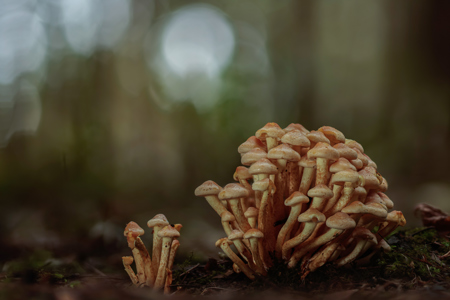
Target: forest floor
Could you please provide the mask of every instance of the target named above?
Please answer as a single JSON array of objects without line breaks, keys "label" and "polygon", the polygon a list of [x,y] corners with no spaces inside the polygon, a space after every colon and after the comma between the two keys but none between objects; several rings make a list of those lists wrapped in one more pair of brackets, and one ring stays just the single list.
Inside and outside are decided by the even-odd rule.
[{"label": "forest floor", "polygon": [[[289,269],[282,263],[278,263],[270,269],[267,276],[251,281],[242,274],[233,273],[231,261],[210,259],[206,261],[193,261],[190,256],[174,267],[172,289],[169,297],[182,299],[196,297],[231,299],[271,299],[276,297],[281,299],[322,299],[329,300],[352,299],[425,299],[450,299],[450,243],[448,233],[437,232],[432,226],[399,231],[386,239],[393,251],[374,256],[369,265],[359,266],[352,264],[339,268],[331,264],[327,264],[307,276],[305,280],[301,279],[296,270]],[[147,288],[134,288],[125,272],[117,267],[108,267],[111,258],[76,256],[62,259],[55,258],[55,254],[40,250],[32,252],[28,251],[29,256],[17,256],[13,260],[4,262],[0,278],[0,299],[46,299],[67,300],[90,299],[154,299],[168,297]]]}]

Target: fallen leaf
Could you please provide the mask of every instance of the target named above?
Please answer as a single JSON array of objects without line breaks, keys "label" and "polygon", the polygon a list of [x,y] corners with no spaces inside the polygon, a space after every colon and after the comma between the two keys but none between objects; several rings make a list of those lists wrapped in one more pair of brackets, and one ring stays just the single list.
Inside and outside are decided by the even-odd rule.
[{"label": "fallen leaf", "polygon": [[450,216],[441,210],[428,204],[422,203],[416,206],[415,210],[415,214],[420,216],[421,219],[424,226],[428,226],[436,228],[436,230],[442,232],[446,232],[450,231]]}]

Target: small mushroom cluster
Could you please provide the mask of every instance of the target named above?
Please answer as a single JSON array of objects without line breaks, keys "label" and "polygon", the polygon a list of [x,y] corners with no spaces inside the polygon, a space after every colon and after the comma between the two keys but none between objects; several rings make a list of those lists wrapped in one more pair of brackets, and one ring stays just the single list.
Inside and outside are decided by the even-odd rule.
[{"label": "small mushroom cluster", "polygon": [[[299,264],[303,277],[328,262],[341,266],[357,260],[361,263],[368,262],[377,251],[390,248],[383,239],[399,226],[403,226],[406,222],[401,211],[392,210],[394,204],[384,193],[388,187],[387,181],[378,173],[376,164],[365,154],[362,146],[354,140],[346,139],[343,133],[330,126],[324,126],[315,131],[309,131],[299,124],[291,124],[284,129],[275,123],[268,123],[238,148],[243,166],[238,166],[232,178],[239,183],[231,183],[222,188],[213,181],[206,181],[195,190],[195,195],[204,197],[220,217],[226,236],[215,243],[234,263],[234,270],[241,271],[252,280],[256,274],[264,276],[273,263],[273,258],[284,259],[290,268]],[[230,249],[233,244],[236,251]]]},{"label": "small mushroom cluster", "polygon": [[[162,214],[158,214],[147,222],[147,226],[153,229],[153,244],[152,255],[150,255],[140,237],[145,231],[135,222],[128,223],[123,234],[127,239],[128,245],[132,251],[133,256],[126,256],[122,257],[123,264],[133,284],[138,286],[142,286],[146,285],[158,290],[164,288],[165,293],[169,293],[172,280],[172,269],[176,252],[180,244],[178,238],[180,235],[181,224],[170,225],[166,217]],[[131,267],[134,260],[136,267],[136,274]]]}]

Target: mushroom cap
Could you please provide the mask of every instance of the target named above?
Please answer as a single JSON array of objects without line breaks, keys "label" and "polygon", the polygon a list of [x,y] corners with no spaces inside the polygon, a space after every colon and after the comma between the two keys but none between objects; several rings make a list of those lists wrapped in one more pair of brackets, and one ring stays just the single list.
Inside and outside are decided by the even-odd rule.
[{"label": "mushroom cap", "polygon": [[332,184],[341,185],[345,184],[346,182],[353,183],[358,183],[360,179],[359,175],[356,171],[349,169],[348,169],[336,173],[332,175],[330,183]]},{"label": "mushroom cap", "polygon": [[298,216],[298,222],[314,222],[318,223],[319,222],[323,222],[326,220],[326,216],[318,210],[314,208],[310,207],[310,208]]},{"label": "mushroom cap", "polygon": [[259,230],[255,228],[254,228],[247,230],[244,235],[244,239],[256,238],[259,239],[264,237],[264,234]]},{"label": "mushroom cap", "polygon": [[315,143],[322,142],[330,144],[330,142],[328,138],[321,132],[320,131],[316,131],[312,130],[310,133],[306,134],[307,138],[312,142]]},{"label": "mushroom cap", "polygon": [[349,217],[348,214],[342,212],[338,212],[326,219],[326,223],[327,227],[335,229],[344,230],[356,227],[356,224],[353,218]]},{"label": "mushroom cap", "polygon": [[361,170],[364,166],[361,160],[357,158],[357,159],[349,161],[352,163],[350,164],[353,164],[356,168],[357,170]]},{"label": "mushroom cap", "polygon": [[386,192],[388,188],[388,184],[387,180],[383,177],[380,178],[382,178],[379,188],[381,192]]},{"label": "mushroom cap", "polygon": [[342,209],[341,212],[348,214],[361,214],[368,213],[368,209],[366,206],[366,205],[359,201],[354,201]]},{"label": "mushroom cap", "polygon": [[373,167],[369,167],[367,166],[358,172],[364,179],[365,181],[364,187],[368,190],[371,189],[378,189],[380,184],[380,183],[377,177],[376,176],[376,171]]},{"label": "mushroom cap", "polygon": [[274,184],[269,178],[266,178],[261,180],[255,181],[252,185],[252,189],[255,191],[264,191],[270,188],[275,189],[275,185]]},{"label": "mushroom cap", "polygon": [[363,154],[360,150],[356,149],[355,150],[357,153],[357,158],[361,160],[363,164],[364,167],[368,165],[369,161],[366,155]]},{"label": "mushroom cap", "polygon": [[239,181],[240,179],[247,180],[252,178],[252,175],[249,173],[248,168],[247,168],[243,166],[238,166],[236,169],[235,174],[234,172],[233,178],[234,180]]},{"label": "mushroom cap", "polygon": [[165,226],[165,227],[158,231],[158,236],[162,238],[165,237],[175,238],[180,236],[180,232],[170,225]]},{"label": "mushroom cap", "polygon": [[276,166],[267,159],[263,158],[252,164],[249,169],[249,173],[253,175],[262,174],[277,174],[278,170]]},{"label": "mushroom cap", "polygon": [[396,223],[400,226],[404,226],[406,224],[406,220],[404,217],[402,212],[400,211],[394,210],[387,214],[386,221]]},{"label": "mushroom cap", "polygon": [[332,145],[339,143],[345,143],[345,137],[343,133],[336,129],[330,126],[323,126],[319,128],[318,131],[322,132],[330,141]]},{"label": "mushroom cap", "polygon": [[259,209],[255,207],[251,207],[253,206],[250,207],[245,211],[244,216],[247,218],[253,218],[258,217],[259,213]]},{"label": "mushroom cap", "polygon": [[309,129],[308,131],[303,125],[295,123],[291,123],[283,130],[287,133],[293,130],[298,130],[304,134],[306,134],[305,135],[309,133]]},{"label": "mushroom cap", "polygon": [[309,147],[310,145],[310,141],[300,130],[294,129],[285,134],[281,139],[281,142],[284,143],[291,145],[305,147]]},{"label": "mushroom cap", "polygon": [[157,227],[163,227],[169,225],[169,223],[165,215],[161,214],[157,214],[151,219],[147,222],[147,226],[150,228]]},{"label": "mushroom cap", "polygon": [[122,258],[123,264],[127,265],[131,265],[132,264],[134,260],[132,256],[123,256]]},{"label": "mushroom cap", "polygon": [[133,237],[137,237],[142,235],[144,234],[144,230],[136,223],[132,221],[126,225],[124,232],[124,236],[128,236],[128,233],[131,232]]},{"label": "mushroom cap", "polygon": [[278,141],[285,134],[284,130],[277,124],[272,122],[269,122],[262,128],[257,131],[255,135],[257,138],[264,141],[268,137],[276,138]]},{"label": "mushroom cap", "polygon": [[229,238],[224,237],[226,238],[222,238],[216,241],[215,246],[217,247],[221,247],[222,244],[225,243],[229,245],[233,244],[233,242],[229,240],[227,239]]},{"label": "mushroom cap", "polygon": [[353,192],[353,195],[362,196],[366,196],[367,194],[367,192],[365,188],[361,186],[359,186],[355,188]]},{"label": "mushroom cap", "polygon": [[230,234],[228,235],[228,239],[232,241],[238,239],[243,239],[244,235],[245,234],[241,231],[237,229],[233,229],[235,230],[232,230]]},{"label": "mushroom cap", "polygon": [[348,160],[352,160],[358,158],[358,156],[357,152],[353,149],[342,143],[338,143],[340,144],[336,144],[332,147],[335,148],[337,150],[341,158],[344,158]]},{"label": "mushroom cap", "polygon": [[[356,167],[352,164],[350,163],[348,159],[341,157],[337,160],[337,161],[330,165],[329,170],[332,173],[337,173],[337,172],[349,169],[356,171]],[[336,145],[341,145],[339,144],[338,144]]]},{"label": "mushroom cap", "polygon": [[368,229],[364,227],[357,227],[352,231],[352,235],[354,238],[358,238],[373,242],[375,244],[377,244],[377,240],[375,235]]},{"label": "mushroom cap", "polygon": [[241,185],[237,183],[231,183],[226,185],[222,191],[220,192],[218,196],[220,200],[227,200],[240,198],[249,196],[249,191]]},{"label": "mushroom cap", "polygon": [[221,218],[221,222],[232,222],[236,220],[234,215],[228,211],[224,211],[220,216]]},{"label": "mushroom cap", "polygon": [[292,206],[305,203],[308,203],[310,200],[307,196],[302,193],[298,191],[294,191],[284,202],[285,206]]},{"label": "mushroom cap", "polygon": [[334,195],[332,190],[325,185],[323,184],[319,184],[317,185],[308,191],[307,195],[310,197],[331,198]]},{"label": "mushroom cap", "polygon": [[346,139],[345,142],[345,144],[351,148],[356,149],[357,149],[362,153],[364,153],[364,149],[361,144],[351,139]]},{"label": "mushroom cap", "polygon": [[306,168],[312,168],[316,167],[316,160],[307,158],[309,157],[306,156],[308,155],[303,155],[298,163],[299,166]]},{"label": "mushroom cap", "polygon": [[309,150],[307,156],[311,159],[318,158],[322,158],[330,160],[338,160],[339,156],[339,155],[338,151],[329,145],[329,144],[321,142],[318,142],[313,148]]},{"label": "mushroom cap", "polygon": [[195,193],[196,196],[202,196],[202,197],[211,195],[215,195],[219,194],[222,189],[218,184],[213,181],[209,180],[207,182],[206,180],[203,184],[196,188]]},{"label": "mushroom cap", "polygon": [[375,167],[373,168],[377,169],[377,166],[375,162],[366,154],[361,152],[363,156],[367,158],[368,162],[368,164],[367,165],[371,167]]},{"label": "mushroom cap", "polygon": [[388,214],[386,209],[385,206],[381,205],[380,203],[372,202],[366,204],[367,209],[367,213],[368,213],[376,217],[381,218],[383,219],[387,217]]},{"label": "mushroom cap", "polygon": [[392,209],[394,207],[394,203],[393,202],[387,195],[382,192],[379,191],[377,194],[378,194],[384,203],[386,205],[387,209]]},{"label": "mushroom cap", "polygon": [[255,148],[259,148],[264,149],[265,147],[265,146],[259,139],[254,136],[251,136],[243,143],[238,147],[238,152],[241,154],[247,153],[248,152]]},{"label": "mushroom cap", "polygon": [[267,157],[271,159],[281,159],[289,161],[299,161],[300,159],[300,155],[294,150],[286,144],[281,144],[273,148],[268,152]]},{"label": "mushroom cap", "polygon": [[260,148],[255,148],[241,156],[241,164],[249,166],[255,163],[259,160],[265,158],[267,158],[267,152],[264,150]]}]

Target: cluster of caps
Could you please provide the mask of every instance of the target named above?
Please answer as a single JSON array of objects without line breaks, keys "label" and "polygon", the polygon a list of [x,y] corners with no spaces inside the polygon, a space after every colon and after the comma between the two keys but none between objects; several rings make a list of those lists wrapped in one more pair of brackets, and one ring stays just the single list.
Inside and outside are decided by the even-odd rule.
[{"label": "cluster of caps", "polygon": [[[157,290],[164,289],[165,294],[169,292],[172,281],[172,269],[176,252],[180,244],[178,238],[180,235],[181,224],[170,225],[166,217],[162,214],[158,214],[147,222],[148,227],[153,229],[153,246],[151,256],[140,237],[145,231],[135,222],[128,223],[123,234],[127,239],[128,245],[132,251],[133,256],[126,256],[122,257],[123,264],[133,284],[139,286],[148,286]],[[136,267],[136,274],[131,266],[134,260]]]},{"label": "cluster of caps", "polygon": [[346,139],[343,133],[330,126],[324,126],[315,131],[309,131],[299,124],[291,124],[283,130],[275,123],[269,123],[237,148],[244,166],[238,166],[232,178],[239,183],[231,183],[222,188],[213,181],[207,181],[195,190],[195,195],[204,197],[220,217],[227,237],[221,239],[216,243],[234,263],[234,269],[243,272],[252,280],[256,274],[265,275],[268,268],[272,266],[272,256],[286,260],[291,268],[301,263],[301,271],[304,276],[328,262],[341,266],[356,260],[367,262],[379,249],[390,249],[383,238],[406,222],[401,212],[393,210],[393,203],[384,193],[388,187],[386,180],[378,173],[376,164],[365,154],[362,146],[354,140]]}]

